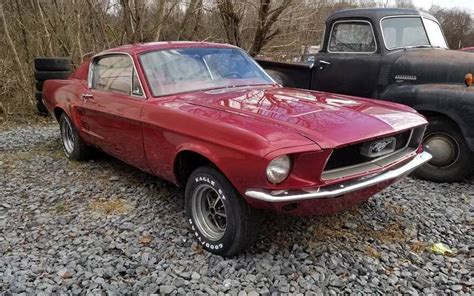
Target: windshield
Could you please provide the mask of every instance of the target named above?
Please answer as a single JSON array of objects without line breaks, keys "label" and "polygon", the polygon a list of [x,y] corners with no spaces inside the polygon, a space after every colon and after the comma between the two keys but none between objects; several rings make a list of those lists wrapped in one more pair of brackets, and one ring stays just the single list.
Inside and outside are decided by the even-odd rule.
[{"label": "windshield", "polygon": [[229,48],[187,48],[183,49],[163,50],[142,54],[140,58],[148,83],[154,96],[160,96],[192,91],[224,87],[231,87],[247,85],[255,85],[272,84],[274,83],[268,75],[246,54],[242,50]]},{"label": "windshield", "polygon": [[421,17],[394,17],[385,19],[382,22],[382,28],[385,44],[387,49],[392,49],[409,47],[428,46],[440,47],[447,48],[446,42],[443,34],[437,22],[428,19],[424,19],[424,23]]},{"label": "windshield", "polygon": [[432,45],[437,47],[448,48],[444,35],[438,23],[430,19],[424,19],[427,33],[430,40],[431,44]]}]

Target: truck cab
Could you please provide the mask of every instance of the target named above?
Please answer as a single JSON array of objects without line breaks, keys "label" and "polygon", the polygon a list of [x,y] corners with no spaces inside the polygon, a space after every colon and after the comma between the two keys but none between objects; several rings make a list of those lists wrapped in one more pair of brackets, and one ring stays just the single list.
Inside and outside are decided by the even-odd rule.
[{"label": "truck cab", "polygon": [[309,89],[390,101],[410,106],[427,117],[430,123],[424,138],[424,144],[433,155],[433,159],[416,172],[419,177],[438,182],[449,182],[460,181],[472,173],[474,166],[474,88],[470,86],[474,69],[474,58],[471,53],[449,50],[445,37],[436,18],[427,13],[412,9],[396,9],[376,8],[374,9],[350,9],[337,12],[328,17],[320,51],[314,55],[314,64],[285,63],[261,60],[258,61],[277,82],[286,86]]}]

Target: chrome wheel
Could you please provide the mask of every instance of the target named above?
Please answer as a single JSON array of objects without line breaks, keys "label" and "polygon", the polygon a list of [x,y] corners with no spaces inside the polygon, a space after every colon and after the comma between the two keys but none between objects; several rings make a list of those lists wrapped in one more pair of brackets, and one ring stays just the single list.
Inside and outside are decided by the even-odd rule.
[{"label": "chrome wheel", "polygon": [[429,164],[433,166],[440,167],[447,167],[451,165],[457,161],[459,157],[459,153],[460,149],[459,144],[454,138],[447,134],[443,133],[435,133],[427,136],[424,141],[433,157]]},{"label": "chrome wheel", "polygon": [[192,214],[196,225],[200,231],[207,239],[215,242],[220,240],[224,236],[227,224],[227,217],[224,203],[218,192],[208,184],[200,184],[195,189],[192,195]]},{"label": "chrome wheel", "polygon": [[67,119],[62,121],[61,126],[61,136],[63,144],[63,146],[67,155],[69,155],[73,152],[74,148],[74,136],[72,126],[69,120],[68,121]]}]

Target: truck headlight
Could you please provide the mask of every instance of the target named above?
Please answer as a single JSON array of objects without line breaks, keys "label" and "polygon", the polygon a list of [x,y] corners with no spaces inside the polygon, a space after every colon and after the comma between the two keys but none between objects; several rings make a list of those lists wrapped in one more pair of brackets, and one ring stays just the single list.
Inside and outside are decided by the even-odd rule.
[{"label": "truck headlight", "polygon": [[282,155],[271,160],[266,169],[266,172],[267,178],[271,183],[276,184],[280,183],[285,180],[288,176],[290,172],[291,168],[291,161],[290,157],[286,155]]}]

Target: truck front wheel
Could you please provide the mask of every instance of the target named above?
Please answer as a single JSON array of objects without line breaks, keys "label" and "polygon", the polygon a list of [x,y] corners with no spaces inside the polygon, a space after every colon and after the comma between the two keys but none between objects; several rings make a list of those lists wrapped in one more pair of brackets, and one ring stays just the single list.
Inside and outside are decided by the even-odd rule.
[{"label": "truck front wheel", "polygon": [[219,255],[228,257],[236,255],[250,245],[255,238],[256,220],[255,212],[248,205],[224,175],[214,168],[205,166],[198,168],[192,173],[187,182],[185,190],[185,210],[194,235],[197,239],[199,244],[206,250]]},{"label": "truck front wheel", "polygon": [[418,169],[414,174],[420,178],[436,182],[454,182],[461,181],[467,177],[472,173],[474,165],[474,154],[467,145],[457,125],[450,120],[442,117],[429,117],[430,123],[426,131],[423,142],[428,151],[433,155],[433,159],[427,164]]}]

